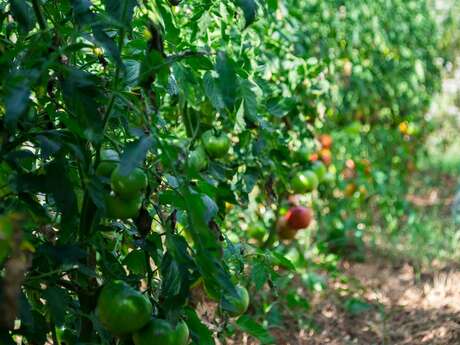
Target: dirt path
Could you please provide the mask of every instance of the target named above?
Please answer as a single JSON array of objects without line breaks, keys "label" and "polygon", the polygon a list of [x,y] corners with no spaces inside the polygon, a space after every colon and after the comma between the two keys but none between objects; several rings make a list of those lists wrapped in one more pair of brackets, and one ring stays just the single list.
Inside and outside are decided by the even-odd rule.
[{"label": "dirt path", "polygon": [[346,345],[350,344],[377,345],[388,345],[392,344],[405,345],[460,345],[460,270],[451,268],[435,273],[417,274],[409,264],[395,265],[378,259],[364,264],[344,264],[344,271],[350,278],[351,286],[346,287],[347,294],[360,290],[360,297],[356,301],[355,314],[350,306],[346,312],[341,301],[344,297],[339,292],[343,288],[337,282],[334,291],[315,307],[314,315],[321,332],[300,337],[294,342],[279,343],[289,345],[317,344]]}]

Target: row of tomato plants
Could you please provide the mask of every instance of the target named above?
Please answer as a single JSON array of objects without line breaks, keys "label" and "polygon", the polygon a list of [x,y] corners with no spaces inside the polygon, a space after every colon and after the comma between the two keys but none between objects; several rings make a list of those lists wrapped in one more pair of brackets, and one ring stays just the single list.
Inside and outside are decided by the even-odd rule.
[{"label": "row of tomato plants", "polygon": [[[273,342],[264,316],[278,303],[275,297],[295,309],[308,303],[296,292],[285,294],[287,280],[310,264],[328,267],[330,252],[339,257],[360,252],[363,233],[378,217],[391,224],[407,207],[400,202],[407,173],[414,164],[415,150],[426,132],[423,114],[439,84],[439,36],[426,1],[277,1],[257,2],[253,0],[231,1],[68,1],[12,0],[0,8],[0,72],[7,77],[2,79],[0,194],[2,209],[0,247],[2,299],[8,310],[1,316],[0,333],[5,345],[20,341],[41,345],[51,338],[55,343],[106,344],[117,342],[145,345],[159,342],[172,345],[213,344],[215,336],[225,338],[235,326],[267,343]],[[212,321],[198,313],[193,291],[204,290],[219,311]],[[263,304],[249,302],[264,295]]]}]

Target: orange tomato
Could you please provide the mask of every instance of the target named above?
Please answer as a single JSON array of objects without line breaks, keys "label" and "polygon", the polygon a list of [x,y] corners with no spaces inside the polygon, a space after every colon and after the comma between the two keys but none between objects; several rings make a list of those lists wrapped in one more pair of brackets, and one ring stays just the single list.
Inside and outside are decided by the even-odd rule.
[{"label": "orange tomato", "polygon": [[332,155],[331,151],[327,148],[322,148],[319,153],[319,157],[327,167],[328,166],[332,163]]},{"label": "orange tomato", "polygon": [[321,134],[318,139],[322,147],[322,148],[326,149],[330,149],[333,143],[333,139],[330,135],[326,134]]}]

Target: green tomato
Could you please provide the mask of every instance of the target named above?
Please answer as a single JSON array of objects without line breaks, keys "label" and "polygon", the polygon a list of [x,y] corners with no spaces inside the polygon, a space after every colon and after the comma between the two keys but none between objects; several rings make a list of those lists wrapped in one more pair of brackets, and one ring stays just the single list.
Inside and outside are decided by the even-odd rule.
[{"label": "green tomato", "polygon": [[172,323],[166,320],[158,319],[152,319],[145,327],[133,334],[133,341],[135,345],[187,345],[189,338],[189,330],[187,325],[184,321],[180,322],[174,327]]},{"label": "green tomato", "polygon": [[143,190],[147,187],[148,182],[147,177],[143,170],[139,168],[132,170],[130,174],[126,175],[122,175],[120,171],[120,167],[117,167],[113,172],[111,176],[111,185],[113,190],[119,194],[121,198],[132,199],[139,196]]},{"label": "green tomato", "polygon": [[195,150],[190,152],[188,160],[188,164],[190,168],[194,171],[200,171],[204,170],[207,166],[208,162],[204,148],[200,146],[195,149]]},{"label": "green tomato", "polygon": [[153,309],[152,305],[147,297],[127,284],[123,281],[118,280],[109,283],[104,286],[98,298],[96,313],[102,325],[110,332],[115,335],[126,335],[138,331],[148,323],[151,318]]},{"label": "green tomato", "polygon": [[261,241],[262,240],[263,240],[267,233],[267,229],[263,226],[255,224],[253,225],[252,225],[248,228],[247,232],[250,237]]},{"label": "green tomato", "polygon": [[332,172],[327,172],[324,177],[323,182],[329,185],[333,185],[335,182],[335,174],[331,173]]},{"label": "green tomato", "polygon": [[77,337],[75,333],[71,330],[67,328],[63,327],[56,329],[56,335],[59,345],[75,345],[77,342]]},{"label": "green tomato", "polygon": [[[241,285],[236,286],[237,296],[231,296],[226,298],[227,300],[225,304],[227,307],[223,308],[228,312],[228,314],[233,317],[237,317],[243,314],[247,311],[250,301],[249,294],[246,288]],[[221,307],[224,307],[224,303],[221,303]]]},{"label": "green tomato", "polygon": [[114,161],[116,162],[120,160],[120,158],[118,152],[112,149],[104,149],[106,150],[102,150],[100,155],[102,161]]},{"label": "green tomato", "polygon": [[106,213],[108,218],[117,219],[122,219],[135,218],[138,214],[141,207],[142,201],[141,197],[136,197],[132,199],[122,199],[117,195],[113,195],[109,194],[105,196],[106,209]]},{"label": "green tomato", "polygon": [[317,175],[312,171],[307,171],[296,174],[294,177],[291,181],[291,187],[295,193],[303,193],[310,192],[316,189],[317,188],[319,183]]},{"label": "green tomato", "polygon": [[327,168],[323,162],[319,161],[313,164],[312,169],[312,170],[316,175],[318,179],[319,182],[323,182],[324,179],[327,172]]},{"label": "green tomato", "polygon": [[212,130],[210,130],[205,132],[202,136],[202,141],[205,149],[208,154],[211,158],[220,158],[227,154],[231,146],[231,142],[227,135],[223,134],[219,136],[214,136]]},{"label": "green tomato", "polygon": [[300,163],[308,163],[310,157],[311,151],[307,146],[303,145],[304,146],[301,146],[299,150],[295,152],[295,159]]},{"label": "green tomato", "polygon": [[107,150],[103,150],[101,153],[101,161],[98,166],[96,170],[96,175],[101,176],[110,177],[113,172],[117,167],[119,162],[119,156],[117,152],[113,150],[109,149]]}]

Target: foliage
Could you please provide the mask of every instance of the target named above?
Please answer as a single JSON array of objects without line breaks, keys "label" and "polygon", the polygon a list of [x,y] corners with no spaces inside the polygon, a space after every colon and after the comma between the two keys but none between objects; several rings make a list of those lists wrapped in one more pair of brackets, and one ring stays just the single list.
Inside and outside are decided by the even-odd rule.
[{"label": "foliage", "polygon": [[[1,261],[1,304],[9,306],[0,323],[0,339],[7,345],[20,337],[29,344],[44,344],[50,336],[55,342],[63,328],[82,344],[111,344],[115,340],[129,344],[130,340],[109,332],[98,317],[96,307],[101,287],[120,279],[147,296],[153,306],[153,317],[172,329],[185,320],[194,344],[214,344],[213,335],[194,310],[190,290],[199,279],[219,307],[219,337],[233,331],[229,322],[242,284],[249,289],[251,298],[265,298],[271,307],[265,310],[251,309],[234,324],[266,344],[274,341],[260,315],[269,309],[269,320],[276,320],[275,297],[293,309],[308,309],[308,302],[288,289],[289,280],[307,265],[306,251],[316,252],[320,268],[334,270],[334,253],[344,255],[356,249],[367,225],[375,218],[405,212],[399,198],[404,192],[404,180],[418,142],[424,139],[424,113],[439,83],[436,25],[425,1],[363,1],[271,0],[266,2],[251,0],[219,1],[12,0],[0,4],[0,97],[0,206],[15,234],[1,237],[11,253]],[[291,205],[305,204],[314,208],[318,231],[314,243],[278,240],[275,224]],[[321,177],[305,189],[312,192],[293,198],[291,180],[299,173]],[[334,143],[320,148],[319,133],[331,133]],[[318,277],[303,276],[312,287],[320,284]],[[318,169],[315,160],[322,160],[329,170]],[[310,237],[311,228],[298,235]],[[354,168],[345,166],[351,158]]]}]

